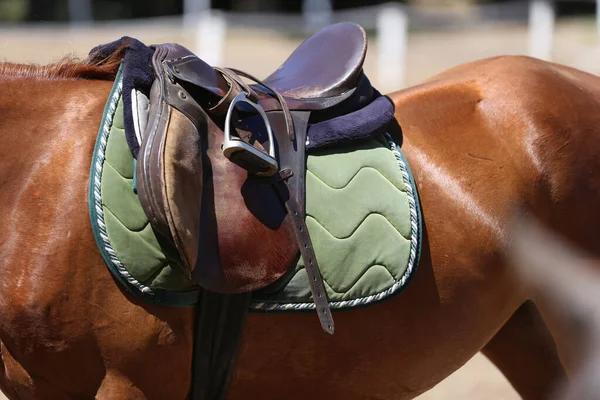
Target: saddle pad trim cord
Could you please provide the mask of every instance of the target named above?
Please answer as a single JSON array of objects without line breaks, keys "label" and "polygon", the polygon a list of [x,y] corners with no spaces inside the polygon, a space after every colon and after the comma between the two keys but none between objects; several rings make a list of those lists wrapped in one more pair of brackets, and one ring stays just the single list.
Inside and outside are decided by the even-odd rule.
[{"label": "saddle pad trim cord", "polygon": [[[407,267],[403,274],[392,286],[378,293],[350,300],[330,302],[330,309],[338,310],[373,305],[398,294],[408,285],[418,265],[421,253],[422,233],[422,218],[417,189],[408,163],[401,151],[390,135],[386,133],[385,139],[398,165],[406,190],[410,219],[410,247]],[[251,311],[258,312],[295,312],[310,311],[315,309],[315,305],[312,301],[300,302],[284,302],[280,299],[266,301],[262,300],[254,300],[251,306]]]},{"label": "saddle pad trim cord", "polygon": [[115,113],[122,94],[123,86],[123,79],[122,75],[123,65],[122,63],[107,101],[95,145],[90,170],[90,178],[88,200],[92,229],[97,246],[107,266],[115,278],[130,292],[148,301],[158,304],[179,307],[185,307],[197,304],[199,296],[199,291],[176,292],[158,289],[153,289],[140,282],[129,273],[116,254],[110,241],[105,222],[101,190],[102,176],[108,140],[113,124]]}]

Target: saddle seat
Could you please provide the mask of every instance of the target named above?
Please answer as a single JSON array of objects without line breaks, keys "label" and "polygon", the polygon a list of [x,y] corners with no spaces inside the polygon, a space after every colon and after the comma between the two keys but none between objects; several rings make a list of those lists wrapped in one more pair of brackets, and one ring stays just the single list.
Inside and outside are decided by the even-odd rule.
[{"label": "saddle seat", "polygon": [[341,23],[328,26],[303,42],[276,71],[262,81],[278,91],[285,99],[306,100],[307,104],[316,103],[316,99],[336,97],[342,96],[355,88],[361,74],[366,54],[367,46],[366,33],[360,26],[350,23]]}]

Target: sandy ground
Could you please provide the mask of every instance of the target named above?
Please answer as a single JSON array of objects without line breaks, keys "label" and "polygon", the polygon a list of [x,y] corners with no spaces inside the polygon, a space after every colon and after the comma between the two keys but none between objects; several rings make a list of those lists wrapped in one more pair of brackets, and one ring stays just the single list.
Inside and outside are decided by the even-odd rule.
[{"label": "sandy ground", "polygon": [[[95,45],[114,40],[124,35],[133,36],[147,43],[179,42],[192,49],[197,49],[193,34],[184,32],[179,25],[170,23],[157,24],[111,25],[72,29],[51,26],[19,27],[0,27],[0,59],[18,62],[47,62],[56,60],[68,52],[82,57]],[[508,54],[526,54],[528,49],[527,28],[522,25],[508,28],[497,27],[470,31],[438,32],[424,32],[412,34],[409,38],[405,85],[414,85],[435,74],[458,64],[486,57]],[[229,30],[223,52],[223,65],[234,66],[262,78],[278,67],[300,42],[300,38],[288,38],[267,29],[246,30]],[[470,362],[424,395],[420,396],[418,400],[457,399],[511,400],[520,398],[498,370],[482,354],[477,354]],[[561,63],[575,66],[593,73],[600,73],[600,63],[595,62],[600,56],[592,22],[586,21],[568,21],[557,26],[552,60]],[[393,91],[401,87],[391,87],[379,78],[377,64],[378,48],[376,40],[371,37],[365,69],[373,84],[383,92]]]}]

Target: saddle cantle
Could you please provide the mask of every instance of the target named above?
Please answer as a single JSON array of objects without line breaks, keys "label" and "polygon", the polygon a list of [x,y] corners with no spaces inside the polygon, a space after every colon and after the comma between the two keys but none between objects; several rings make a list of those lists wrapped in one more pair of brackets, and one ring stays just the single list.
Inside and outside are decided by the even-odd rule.
[{"label": "saddle cantle", "polygon": [[[309,123],[333,118],[360,108],[371,100],[374,92],[362,71],[366,50],[366,34],[360,26],[348,22],[327,27],[304,42],[279,69],[262,82],[241,71],[211,67],[185,48],[176,44],[156,45],[152,61],[156,79],[151,88],[149,121],[143,135],[137,162],[137,188],[140,200],[154,228],[172,241],[195,281],[209,290],[222,293],[245,293],[266,287],[286,274],[301,254],[306,265],[319,315],[324,329],[332,334],[333,325],[317,263],[304,221],[304,200],[305,148]],[[253,85],[245,84],[240,75],[260,82]],[[235,130],[235,139],[223,142],[230,130]]]},{"label": "saddle cantle", "polygon": [[344,95],[349,95],[357,85],[362,70],[367,48],[366,33],[358,25],[343,23],[330,26],[309,38],[300,45],[276,71],[266,78],[263,82],[279,91],[289,103],[290,109],[322,109],[327,108],[344,99]]}]

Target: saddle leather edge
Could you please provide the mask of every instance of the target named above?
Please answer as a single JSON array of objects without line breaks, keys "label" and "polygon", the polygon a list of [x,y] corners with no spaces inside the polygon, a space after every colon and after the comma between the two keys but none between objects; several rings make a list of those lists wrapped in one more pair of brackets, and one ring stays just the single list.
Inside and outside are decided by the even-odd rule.
[{"label": "saddle leather edge", "polygon": [[[156,72],[156,79],[151,90],[151,115],[138,156],[136,169],[138,197],[153,227],[175,245],[186,268],[185,272],[190,278],[197,259],[197,245],[194,241],[198,236],[202,188],[202,171],[200,154],[180,154],[191,151],[200,151],[198,126],[204,118],[202,109],[182,87],[175,87],[164,72],[164,61],[181,49],[177,46],[157,46],[152,62]],[[168,129],[172,124],[177,125],[177,129]],[[177,190],[185,186],[190,190]],[[188,208],[181,204],[193,204]]]}]

